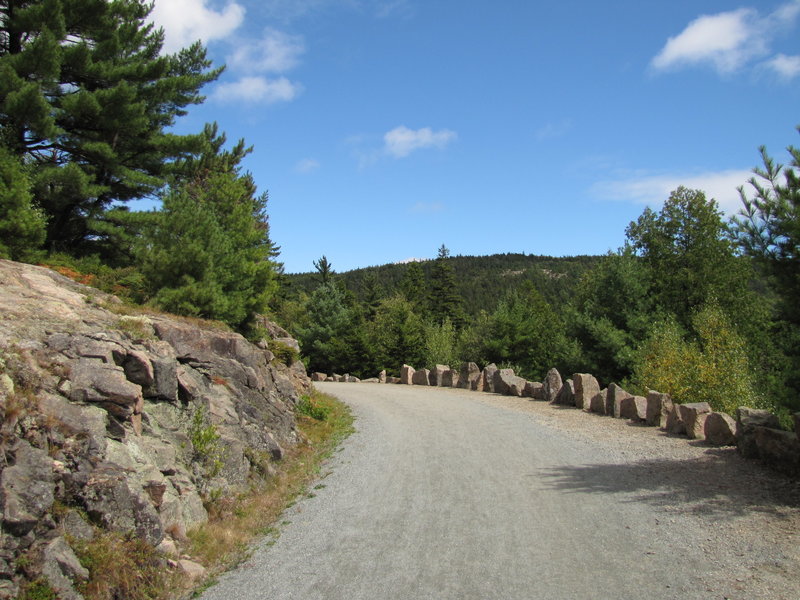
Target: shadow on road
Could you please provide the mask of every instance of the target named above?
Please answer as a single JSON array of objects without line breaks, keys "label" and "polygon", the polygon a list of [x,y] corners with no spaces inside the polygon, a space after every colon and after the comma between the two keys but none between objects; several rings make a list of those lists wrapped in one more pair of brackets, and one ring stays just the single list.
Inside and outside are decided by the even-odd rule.
[{"label": "shadow on road", "polygon": [[743,459],[731,449],[710,449],[703,458],[688,460],[664,459],[639,461],[622,464],[601,464],[551,467],[538,472],[545,485],[568,492],[615,494],[627,494],[620,502],[645,502],[671,510],[689,511],[707,515],[728,516],[753,514],[757,511],[782,516],[784,509],[800,507],[800,482],[770,471],[756,462]]}]

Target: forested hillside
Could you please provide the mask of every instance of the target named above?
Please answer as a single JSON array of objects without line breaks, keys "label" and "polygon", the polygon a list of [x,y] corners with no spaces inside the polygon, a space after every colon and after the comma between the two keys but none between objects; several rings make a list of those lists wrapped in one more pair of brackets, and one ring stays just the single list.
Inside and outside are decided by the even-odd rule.
[{"label": "forested hillside", "polygon": [[[575,285],[582,275],[598,264],[602,257],[590,256],[556,257],[506,253],[487,256],[452,256],[449,260],[454,276],[456,290],[463,303],[464,312],[468,315],[477,315],[482,310],[492,311],[507,291],[518,288],[527,282],[535,287],[550,304],[566,303],[573,293]],[[398,292],[411,263],[398,263],[352,270],[338,274],[338,278],[346,289],[361,301],[367,299],[376,284],[384,295],[391,295]],[[318,272],[283,275],[284,295],[311,293],[319,284],[320,276]],[[426,278],[430,277],[436,261],[430,260],[416,263]]]}]

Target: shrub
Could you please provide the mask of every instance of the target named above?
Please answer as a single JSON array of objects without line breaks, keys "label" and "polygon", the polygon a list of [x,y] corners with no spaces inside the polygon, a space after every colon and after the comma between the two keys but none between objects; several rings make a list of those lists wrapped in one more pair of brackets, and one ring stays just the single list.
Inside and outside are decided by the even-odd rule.
[{"label": "shrub", "polygon": [[297,406],[297,411],[299,414],[307,416],[318,421],[326,421],[330,413],[330,408],[319,403],[307,395],[303,395],[300,400]]},{"label": "shrub", "polygon": [[221,471],[223,465],[222,460],[224,449],[219,442],[220,436],[215,426],[209,422],[206,408],[200,407],[193,413],[188,432],[194,451],[195,458],[202,463],[205,468],[205,475],[211,479]]},{"label": "shrub", "polygon": [[744,340],[735,330],[726,314],[712,301],[695,313],[691,319],[693,331],[686,336],[673,317],[657,323],[640,349],[633,377],[634,382],[641,390],[652,389],[668,393],[678,402],[708,402],[714,410],[733,414],[738,406],[752,406],[766,408],[773,408],[766,399],[757,394],[752,370],[749,363]]}]

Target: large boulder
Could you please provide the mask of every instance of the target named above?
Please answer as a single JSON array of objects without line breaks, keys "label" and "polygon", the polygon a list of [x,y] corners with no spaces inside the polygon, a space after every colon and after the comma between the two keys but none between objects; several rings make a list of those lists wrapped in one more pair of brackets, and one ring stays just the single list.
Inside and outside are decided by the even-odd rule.
[{"label": "large boulder", "polygon": [[591,399],[600,392],[600,387],[596,378],[589,374],[579,373],[575,373],[572,377],[574,388],[574,403],[577,408],[589,411],[591,404]]},{"label": "large boulder", "polygon": [[542,399],[550,403],[555,403],[558,395],[563,385],[562,379],[560,374],[555,368],[551,368],[547,373],[542,383],[543,387],[542,389],[543,397]]},{"label": "large boulder", "polygon": [[459,372],[453,369],[449,369],[443,374],[442,383],[442,387],[451,387],[458,388],[460,383],[460,376]]},{"label": "large boulder", "polygon": [[574,384],[572,380],[566,380],[563,384],[555,400],[554,404],[569,406],[574,406]]},{"label": "large boulder", "polygon": [[665,426],[667,418],[673,406],[670,394],[668,394],[650,391],[647,396],[646,421],[647,425],[657,427]]},{"label": "large boulder", "polygon": [[704,426],[706,418],[711,412],[711,406],[706,402],[698,402],[696,403],[689,403],[677,405],[680,415],[686,429],[686,435],[691,439],[704,439]]},{"label": "large boulder", "polygon": [[500,369],[494,373],[494,384],[495,392],[505,395],[522,396],[527,381],[523,378],[515,375],[513,369]]},{"label": "large boulder", "polygon": [[382,370],[381,370],[378,376],[378,382],[382,384],[388,383],[387,382],[387,374],[385,369],[384,369]]},{"label": "large boulder", "polygon": [[493,393],[495,392],[494,385],[494,374],[498,371],[498,367],[493,363],[492,363],[484,367],[482,375],[483,383],[483,387],[482,391]]},{"label": "large boulder", "polygon": [[709,444],[716,446],[732,446],[736,445],[736,421],[730,416],[724,413],[712,412],[707,417],[704,424],[704,437]]},{"label": "large boulder", "polygon": [[412,381],[413,385],[427,386],[430,385],[430,371],[424,368],[415,371],[412,376]]},{"label": "large boulder", "polygon": [[770,467],[793,477],[800,475],[800,443],[796,434],[792,431],[786,431],[765,427],[756,426],[754,430],[755,440],[759,458]]},{"label": "large boulder", "polygon": [[645,397],[639,396],[633,396],[628,394],[620,400],[620,410],[619,412],[620,418],[629,419],[635,422],[642,422],[646,421],[647,401]]},{"label": "large boulder", "polygon": [[413,385],[413,377],[415,370],[414,368],[408,365],[404,364],[401,368],[400,377],[400,384]]},{"label": "large boulder", "polygon": [[605,414],[617,418],[621,418],[621,404],[624,399],[634,397],[615,383],[611,383],[607,389]]},{"label": "large boulder", "polygon": [[673,406],[668,415],[666,421],[664,428],[668,433],[679,435],[686,434],[686,426],[681,416],[679,408],[680,405],[673,403]]},{"label": "large boulder", "polygon": [[608,390],[607,389],[603,389],[596,394],[591,398],[589,407],[589,411],[600,415],[604,415],[606,410],[606,402]]},{"label": "large boulder", "polygon": [[780,430],[780,424],[777,416],[766,410],[754,409],[746,407],[738,407],[736,416],[737,426],[736,433],[737,447],[742,456],[749,458],[757,458],[759,454],[758,448],[756,442],[756,428],[760,427]]},{"label": "large boulder", "polygon": [[540,400],[543,399],[543,384],[540,382],[527,381],[523,393],[523,397],[528,397],[532,399],[536,399]]},{"label": "large boulder", "polygon": [[459,377],[459,387],[465,389],[473,389],[473,385],[477,379],[481,378],[481,371],[476,363],[472,362],[464,362],[461,367]]},{"label": "large boulder", "polygon": [[429,373],[429,382],[431,386],[439,387],[443,386],[444,377],[445,373],[449,371],[450,367],[446,365],[441,365],[437,364]]},{"label": "large boulder", "polygon": [[327,374],[319,372],[312,373],[311,380],[313,382],[324,382],[327,378]]}]

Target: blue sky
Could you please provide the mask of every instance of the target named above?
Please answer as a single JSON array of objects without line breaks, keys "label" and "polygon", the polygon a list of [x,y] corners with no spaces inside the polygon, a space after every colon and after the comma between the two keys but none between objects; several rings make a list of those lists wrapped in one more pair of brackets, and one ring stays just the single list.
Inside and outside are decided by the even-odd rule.
[{"label": "blue sky", "polygon": [[729,213],[739,210],[737,189],[759,163],[758,148],[762,144],[783,163],[788,145],[800,145],[800,0],[731,2],[707,0],[636,1],[415,0],[157,0],[153,18],[165,30],[170,51],[202,38],[215,64],[228,64],[220,80],[204,89],[209,99],[179,122],[178,130],[195,131],[214,119],[233,141],[243,136],[255,149],[246,164],[262,191],[269,191],[271,234],[288,272],[313,271],[312,261],[325,254],[337,271],[416,258],[434,258],[441,243],[459,255],[521,252],[552,255],[601,254],[623,245],[625,228],[647,205],[657,208],[677,185],[703,189]]}]

